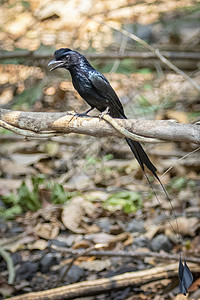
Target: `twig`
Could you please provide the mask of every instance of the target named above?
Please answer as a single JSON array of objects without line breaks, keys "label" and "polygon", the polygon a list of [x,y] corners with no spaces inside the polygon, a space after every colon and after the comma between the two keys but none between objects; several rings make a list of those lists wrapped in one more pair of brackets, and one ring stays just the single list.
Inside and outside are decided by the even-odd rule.
[{"label": "twig", "polygon": [[[63,273],[61,277],[58,280],[56,286],[60,284],[65,276],[68,272],[74,263],[80,256],[84,256],[88,255],[91,251],[97,248],[97,245],[90,247],[83,251],[83,254],[83,255],[82,254],[82,253],[78,253],[78,251],[76,254],[72,254],[75,256],[71,259],[71,261],[68,265],[66,269]],[[51,248],[53,248],[52,245]]]},{"label": "twig", "polygon": [[[136,287],[140,286],[143,284],[152,282],[160,279],[173,277],[177,276],[178,270],[177,262],[173,264],[168,264],[163,266],[141,271],[131,272],[126,273],[121,275],[114,276],[109,278],[104,278],[91,281],[85,281],[45,291],[35,292],[30,293],[10,298],[10,300],[55,300],[76,299],[77,297],[94,295],[107,292],[111,290],[133,286]],[[189,263],[190,270],[194,272],[199,272],[199,265]]]},{"label": "twig", "polygon": [[[60,252],[66,253],[74,255],[85,256],[90,256],[105,257],[103,256],[112,257],[132,257],[137,258],[142,257],[140,258],[150,257],[159,258],[165,260],[174,260],[179,261],[180,257],[180,255],[164,253],[150,252],[143,252],[123,251],[116,251],[118,252],[110,251],[98,251],[90,250],[89,253],[85,254],[84,252],[85,251],[68,248],[51,245],[51,248]],[[194,257],[187,257],[189,256],[185,257],[185,258],[187,262],[193,262],[199,264],[200,264],[200,258]]]},{"label": "twig", "polygon": [[102,24],[111,29],[119,32],[127,36],[133,40],[139,43],[156,55],[159,59],[171,69],[175,71],[176,73],[180,75],[186,80],[198,91],[200,91],[200,86],[191,78],[185,73],[177,67],[172,63],[165,57],[160,53],[159,49],[156,49],[140,38],[134,34],[132,34],[121,28],[120,29],[110,25],[107,23],[93,19],[97,22]]},{"label": "twig", "polygon": [[0,256],[2,256],[2,258],[6,261],[8,270],[8,284],[13,284],[15,276],[15,271],[13,262],[12,258],[8,252],[6,251],[1,247],[0,248]]},{"label": "twig", "polygon": [[195,153],[196,152],[200,150],[200,147],[199,147],[194,150],[181,157],[180,159],[176,160],[176,162],[171,165],[160,177],[161,178],[165,175],[178,163],[190,155]]},{"label": "twig", "polygon": [[129,138],[137,141],[153,143],[158,143],[159,141],[155,139],[150,138],[142,137],[130,132],[123,127],[118,124],[114,119],[107,114],[105,114],[102,118],[108,122],[111,125],[119,132],[123,135]]},{"label": "twig", "polygon": [[0,121],[0,127],[1,127],[10,131],[14,132],[14,133],[22,135],[26,137],[39,138],[43,138],[54,137],[59,135],[63,135],[60,133],[60,134],[55,132],[55,131],[43,133],[34,132],[28,129],[24,129],[18,128],[7,123],[1,120]]}]

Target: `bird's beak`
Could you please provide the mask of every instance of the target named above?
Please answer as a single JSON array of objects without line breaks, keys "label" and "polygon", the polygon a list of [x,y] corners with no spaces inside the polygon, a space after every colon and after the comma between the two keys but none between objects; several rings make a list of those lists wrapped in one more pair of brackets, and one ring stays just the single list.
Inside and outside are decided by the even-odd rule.
[{"label": "bird's beak", "polygon": [[54,64],[58,64],[56,66],[50,69],[50,71],[52,71],[58,68],[63,66],[64,64],[64,62],[60,60],[61,61],[57,60],[54,60],[50,61],[51,62],[47,65],[49,66]]}]

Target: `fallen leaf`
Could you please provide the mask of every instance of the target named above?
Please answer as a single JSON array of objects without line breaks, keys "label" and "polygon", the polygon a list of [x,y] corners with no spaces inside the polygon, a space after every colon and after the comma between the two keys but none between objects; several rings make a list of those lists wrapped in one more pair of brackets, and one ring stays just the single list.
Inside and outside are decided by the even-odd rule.
[{"label": "fallen leaf", "polygon": [[116,238],[114,237],[116,236],[105,233],[96,233],[98,234],[94,234],[93,238],[93,242],[96,244],[105,244],[110,242],[114,240]]},{"label": "fallen leaf", "polygon": [[188,289],[189,292],[193,292],[199,289],[200,287],[200,278],[198,278],[198,279],[194,281],[190,287]]},{"label": "fallen leaf", "polygon": [[41,160],[42,159],[47,158],[47,155],[45,154],[38,153],[36,154],[12,154],[11,157],[12,161],[22,166],[28,166],[33,164]]},{"label": "fallen leaf", "polygon": [[178,294],[174,299],[175,300],[188,300],[189,299],[187,295],[186,296],[182,294]]},{"label": "fallen leaf", "polygon": [[169,119],[173,119],[179,122],[180,123],[188,123],[188,117],[186,113],[182,111],[167,110],[166,109],[165,114]]},{"label": "fallen leaf", "polygon": [[14,190],[18,189],[21,184],[22,181],[18,179],[5,179],[1,178],[0,181],[0,195],[4,195],[8,194]]},{"label": "fallen leaf", "polygon": [[32,244],[28,244],[28,249],[33,250],[45,250],[47,246],[47,244],[48,244],[46,240],[43,239],[39,239],[37,240]]},{"label": "fallen leaf", "polygon": [[87,188],[92,188],[94,185],[92,181],[90,179],[86,174],[82,173],[83,174],[75,174],[68,182],[64,184],[64,188],[72,190],[77,189],[79,190]]},{"label": "fallen leaf", "polygon": [[154,224],[146,226],[145,225],[146,233],[144,235],[147,239],[151,240],[156,234],[160,229],[160,225],[152,225]]},{"label": "fallen leaf", "polygon": [[66,204],[63,210],[62,215],[62,221],[66,228],[67,228],[73,232],[78,233],[87,233],[87,230],[80,225],[83,221],[83,217],[86,215],[92,216],[96,210],[95,206],[91,203],[87,201],[83,198],[83,197],[79,196],[74,198],[71,201]]},{"label": "fallen leaf", "polygon": [[106,259],[102,260],[86,261],[84,261],[79,265],[83,268],[90,271],[94,271],[99,272],[105,269],[109,269],[107,268],[111,267],[111,263],[110,259]]},{"label": "fallen leaf", "polygon": [[33,236],[29,235],[25,236],[18,236],[9,238],[1,239],[0,241],[0,245],[4,247],[5,250],[10,250],[12,252],[17,252],[15,251],[20,250],[24,248],[25,248],[25,244],[31,243],[31,242],[35,241],[35,238]]},{"label": "fallen leaf", "polygon": [[31,167],[26,166],[16,162],[13,162],[7,159],[1,159],[0,166],[0,170],[3,172],[7,175],[15,176],[26,175],[31,175],[36,174],[36,171]]},{"label": "fallen leaf", "polygon": [[9,297],[10,298],[15,291],[15,287],[14,286],[7,283],[6,281],[6,277],[2,276],[2,279],[0,281],[0,293],[3,297],[5,299]]},{"label": "fallen leaf", "polygon": [[[189,218],[184,217],[180,217],[178,218],[171,221],[170,220],[170,224],[168,223],[166,223],[165,227],[166,231],[167,229],[170,230],[172,226],[174,230],[174,231],[178,233],[179,232],[183,235],[187,235],[194,236],[199,223],[199,219],[197,217]],[[177,225],[178,223],[178,227],[177,229]]]},{"label": "fallen leaf", "polygon": [[39,236],[45,239],[53,239],[57,237],[59,233],[59,228],[58,224],[52,223],[40,223],[42,224],[37,224],[34,229],[34,232]]},{"label": "fallen leaf", "polygon": [[77,249],[82,248],[86,249],[92,246],[92,243],[90,241],[86,240],[81,240],[81,241],[74,243],[73,248],[73,249]]}]

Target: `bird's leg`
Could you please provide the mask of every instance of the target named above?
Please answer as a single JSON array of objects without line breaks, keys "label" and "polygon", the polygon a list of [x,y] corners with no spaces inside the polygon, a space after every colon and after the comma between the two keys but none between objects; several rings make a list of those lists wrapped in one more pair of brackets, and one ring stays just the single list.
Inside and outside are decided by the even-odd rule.
[{"label": "bird's leg", "polygon": [[95,107],[91,107],[90,109],[83,113],[76,113],[75,115],[76,117],[80,117],[87,116],[89,112],[93,110],[94,108]]},{"label": "bird's leg", "polygon": [[74,117],[78,118],[79,117],[87,116],[89,112],[93,110],[95,108],[91,107],[90,109],[83,113],[79,113],[75,112],[75,113],[70,120],[71,121]]},{"label": "bird's leg", "polygon": [[101,112],[98,116],[101,120],[105,115],[109,114],[109,107],[107,107],[105,111]]}]

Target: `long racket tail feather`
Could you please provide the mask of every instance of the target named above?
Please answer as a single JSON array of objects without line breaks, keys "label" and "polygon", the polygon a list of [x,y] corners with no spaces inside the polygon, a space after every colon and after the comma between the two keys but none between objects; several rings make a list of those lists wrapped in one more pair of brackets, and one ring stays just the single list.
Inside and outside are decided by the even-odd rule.
[{"label": "long racket tail feather", "polygon": [[[183,265],[181,256],[182,252],[180,252],[179,269],[178,268],[179,278],[179,293],[181,293],[186,296],[187,292],[188,294],[188,289],[191,285],[193,281],[193,277],[192,273],[189,268],[187,264],[185,258],[184,261],[184,265]],[[175,211],[170,198],[163,184],[158,176],[156,176],[156,178],[159,182],[169,202],[173,213],[175,217],[177,230],[177,234],[179,241],[180,244],[182,244],[182,240],[176,215]],[[171,224],[170,221],[169,223]],[[174,232],[176,232],[175,230]]]},{"label": "long racket tail feather", "polygon": [[[143,171],[144,175],[145,175],[146,179],[148,182],[150,186],[157,201],[161,208],[162,208],[162,205],[158,197],[152,184],[147,175],[145,171]],[[176,231],[172,225],[169,218],[166,214],[164,210],[162,210],[162,211],[166,218],[173,232],[177,232]],[[180,242],[180,236],[177,234],[178,241]]]},{"label": "long racket tail feather", "polygon": [[[145,171],[144,166],[145,165],[151,172],[158,181],[163,190],[166,197],[170,204],[171,209],[176,221],[176,226],[177,230],[174,230],[174,229],[169,219],[163,209],[163,212],[167,219],[173,232],[177,234],[178,240],[181,245],[181,237],[177,219],[175,211],[170,198],[163,184],[158,176],[156,172],[157,170],[148,157],[146,153],[139,142],[126,138],[126,140],[128,144],[136,158],[141,167],[146,178],[159,204],[162,208],[162,206],[158,197],[151,182],[148,177]],[[179,267],[179,292],[184,294],[185,296],[188,291],[188,287],[189,288],[193,281],[193,276],[189,268],[186,263],[185,258],[184,261],[184,265],[183,265],[181,256],[181,252],[180,254]]]}]

